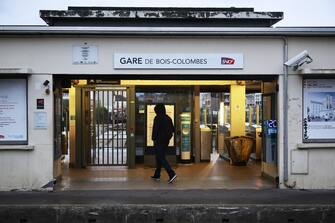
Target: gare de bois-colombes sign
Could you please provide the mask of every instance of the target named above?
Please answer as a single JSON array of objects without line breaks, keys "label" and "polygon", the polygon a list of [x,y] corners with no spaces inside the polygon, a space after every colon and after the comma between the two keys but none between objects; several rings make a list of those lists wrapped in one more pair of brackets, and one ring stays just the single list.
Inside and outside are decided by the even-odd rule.
[{"label": "gare de bois-colombes sign", "polygon": [[243,54],[239,53],[210,54],[137,54],[139,53],[134,54],[128,53],[124,54],[120,53],[116,53],[114,56],[114,68],[117,69],[243,69]]}]

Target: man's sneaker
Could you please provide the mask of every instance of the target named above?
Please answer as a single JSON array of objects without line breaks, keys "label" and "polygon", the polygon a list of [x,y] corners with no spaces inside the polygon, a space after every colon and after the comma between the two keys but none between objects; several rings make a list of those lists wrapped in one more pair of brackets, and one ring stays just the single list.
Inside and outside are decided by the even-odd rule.
[{"label": "man's sneaker", "polygon": [[175,173],[174,176],[170,178],[168,182],[169,184],[173,183],[174,179],[175,180],[177,176]]},{"label": "man's sneaker", "polygon": [[151,176],[151,180],[152,179],[155,181],[160,181],[160,178],[159,177]]}]

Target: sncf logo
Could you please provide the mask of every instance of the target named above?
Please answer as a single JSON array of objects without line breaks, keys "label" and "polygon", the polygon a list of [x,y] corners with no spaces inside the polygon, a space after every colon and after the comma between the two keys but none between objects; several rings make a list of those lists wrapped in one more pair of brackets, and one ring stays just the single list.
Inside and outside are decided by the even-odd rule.
[{"label": "sncf logo", "polygon": [[235,59],[226,57],[221,57],[221,63],[222,65],[225,64],[231,65],[235,64]]}]

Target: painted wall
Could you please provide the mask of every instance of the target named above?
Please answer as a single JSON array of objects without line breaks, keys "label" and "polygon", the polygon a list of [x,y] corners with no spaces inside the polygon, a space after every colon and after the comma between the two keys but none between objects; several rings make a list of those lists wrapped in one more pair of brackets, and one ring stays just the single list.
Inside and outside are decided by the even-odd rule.
[{"label": "painted wall", "polygon": [[[31,68],[34,73],[75,74],[157,74],[158,70],[114,70],[113,66],[113,57],[114,53],[192,53],[196,54],[203,53],[244,53],[244,70],[174,70],[159,70],[159,74],[263,74],[275,74],[282,73],[282,40],[278,39],[260,39],[232,38],[228,39],[224,38],[140,38],[54,38],[41,38],[26,38],[22,39],[12,38],[2,38],[0,42],[0,59],[1,63],[0,67],[18,67],[16,66]],[[84,44],[85,42],[89,45],[94,45],[98,46],[98,64],[94,65],[72,65],[72,49],[73,45]]]},{"label": "painted wall", "polygon": [[[39,189],[53,179],[53,101],[52,92],[50,95],[46,95],[42,86],[42,83],[46,80],[50,80],[50,86],[52,86],[52,75],[32,75],[28,77],[28,146],[18,146],[0,145],[0,191],[7,191],[16,189],[21,190],[26,190]],[[47,112],[47,129],[40,130],[34,129],[34,112],[43,111]],[[36,110],[36,98],[44,98],[45,102],[45,110]],[[25,150],[29,147],[34,149],[30,150]]]},{"label": "painted wall", "polygon": [[[288,136],[289,156],[289,178],[288,185],[306,189],[335,189],[335,176],[334,172],[335,166],[335,143],[327,143],[328,148],[323,148],[325,143],[303,143],[302,133],[303,101],[303,77],[299,71],[295,72],[289,69],[288,92],[289,107],[288,112],[288,122],[289,132]],[[313,59],[312,63],[303,66],[303,68],[316,69],[335,69],[334,61],[335,61],[335,38],[291,38],[289,41],[289,58],[293,57],[304,50],[307,50]],[[332,76],[335,80],[335,73],[331,74],[319,75],[319,78]],[[280,169],[282,174],[283,169],[281,164]],[[282,178],[280,183],[283,183]],[[303,149],[298,147],[304,147]]]}]

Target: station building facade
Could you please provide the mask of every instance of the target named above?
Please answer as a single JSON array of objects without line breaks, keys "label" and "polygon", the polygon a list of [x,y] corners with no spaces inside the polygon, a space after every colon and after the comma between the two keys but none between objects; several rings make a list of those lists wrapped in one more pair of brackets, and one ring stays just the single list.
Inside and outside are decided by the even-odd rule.
[{"label": "station building facade", "polygon": [[[0,191],[44,189],[61,176],[61,157],[70,151],[70,165],[78,168],[94,165],[127,166],[131,169],[141,162],[149,165],[153,162],[152,143],[150,139],[150,120],[153,104],[164,102],[174,119],[176,131],[171,147],[170,160],[175,163],[207,161],[204,143],[211,144],[215,151],[224,157],[232,138],[248,135],[253,139],[253,151],[260,164],[262,174],[273,179],[280,188],[311,189],[335,189],[335,177],[333,171],[335,164],[335,27],[270,27],[283,17],[282,12],[255,12],[249,8],[204,9],[152,8],[90,8],[71,7],[64,11],[41,11],[41,16],[49,26],[0,26]],[[208,128],[215,140],[205,142],[202,136]]]}]

